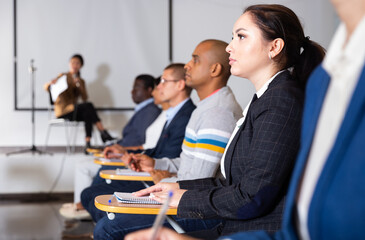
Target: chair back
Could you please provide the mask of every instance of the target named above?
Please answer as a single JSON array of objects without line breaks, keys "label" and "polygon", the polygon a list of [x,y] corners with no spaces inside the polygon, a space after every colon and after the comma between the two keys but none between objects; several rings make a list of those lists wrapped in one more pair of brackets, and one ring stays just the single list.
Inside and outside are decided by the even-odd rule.
[{"label": "chair back", "polygon": [[57,119],[56,118],[53,113],[54,107],[54,103],[52,99],[52,95],[50,91],[48,91],[49,98],[48,111],[48,117],[49,121],[52,121],[53,119]]},{"label": "chair back", "polygon": [[50,90],[48,90],[49,96],[49,103],[52,107],[54,104],[54,102],[52,98],[52,94]]}]

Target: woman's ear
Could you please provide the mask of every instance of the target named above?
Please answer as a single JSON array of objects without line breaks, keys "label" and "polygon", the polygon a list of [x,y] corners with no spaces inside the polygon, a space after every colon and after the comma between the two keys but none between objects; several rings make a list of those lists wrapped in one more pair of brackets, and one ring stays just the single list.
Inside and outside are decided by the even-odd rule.
[{"label": "woman's ear", "polygon": [[210,68],[211,75],[212,77],[216,77],[220,75],[222,72],[222,65],[220,63],[217,63],[213,64]]},{"label": "woman's ear", "polygon": [[276,56],[280,54],[280,53],[284,47],[285,43],[284,43],[283,39],[279,38],[274,39],[272,42],[271,42],[269,54],[269,58],[272,59],[276,57]]}]

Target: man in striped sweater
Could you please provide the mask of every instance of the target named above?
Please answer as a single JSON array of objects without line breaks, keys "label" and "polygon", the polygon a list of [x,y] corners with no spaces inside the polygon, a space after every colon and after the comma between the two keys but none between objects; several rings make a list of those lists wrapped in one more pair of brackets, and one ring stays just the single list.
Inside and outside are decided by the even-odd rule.
[{"label": "man in striped sweater", "polygon": [[[189,180],[214,176],[218,167],[226,145],[238,119],[242,117],[242,110],[235,98],[230,88],[226,86],[230,73],[230,67],[227,61],[227,55],[224,50],[227,43],[216,40],[205,40],[198,45],[192,55],[192,59],[185,65],[186,73],[186,84],[197,91],[200,101],[193,112],[185,131],[185,136],[182,147],[182,152],[179,158],[169,159],[170,158],[155,159],[151,158],[146,155],[129,155],[124,157],[124,161],[128,164],[131,159],[135,160],[134,169],[141,171],[154,172],[154,175],[160,175],[159,179],[155,176],[155,183],[161,180],[165,182],[175,182],[179,180]],[[165,170],[157,174],[158,170]]]},{"label": "man in striped sweater", "polygon": [[[136,170],[153,172],[155,182],[161,181],[175,182],[179,180],[184,180],[211,177],[215,176],[217,170],[226,145],[235,126],[237,120],[242,117],[242,110],[235,98],[230,88],[226,86],[230,73],[230,67],[228,63],[228,55],[225,51],[227,43],[217,40],[205,40],[197,46],[192,55],[192,59],[185,65],[186,73],[186,84],[196,90],[200,100],[192,114],[186,129],[185,136],[182,147],[182,152],[179,158],[169,159],[170,158],[155,159],[151,158],[146,155],[137,155],[129,154],[123,156],[123,160],[128,163],[133,159],[135,163],[131,166]],[[126,233],[137,230],[139,225],[143,228],[147,227],[153,223],[155,216],[147,215],[133,215],[117,214],[115,219],[111,221],[106,217],[99,220],[94,231],[94,239],[122,239]],[[185,231],[189,231],[189,227],[201,222],[190,219],[176,219]],[[203,228],[211,228],[218,224],[218,220],[209,220],[204,223]]]}]

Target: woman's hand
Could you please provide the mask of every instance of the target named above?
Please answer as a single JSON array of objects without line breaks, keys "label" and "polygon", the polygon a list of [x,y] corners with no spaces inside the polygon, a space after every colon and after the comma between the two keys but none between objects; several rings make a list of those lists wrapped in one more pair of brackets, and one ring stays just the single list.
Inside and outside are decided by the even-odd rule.
[{"label": "woman's hand", "polygon": [[76,87],[80,87],[80,78],[78,77],[74,77],[73,75],[73,81],[76,86]]},{"label": "woman's hand", "polygon": [[139,197],[143,196],[148,195],[151,193],[161,192],[165,191],[166,192],[170,191],[179,190],[180,188],[178,183],[159,183],[150,187],[133,193],[134,195]]},{"label": "woman's hand", "polygon": [[56,79],[51,80],[50,84],[55,84],[57,82],[58,78],[54,78]]},{"label": "woman's hand", "polygon": [[157,184],[148,188],[133,193],[133,195],[140,197],[140,196],[151,195],[153,199],[161,203],[165,201],[167,197],[169,192],[172,191],[173,195],[169,205],[171,207],[178,207],[180,200],[182,196],[187,190],[181,189],[180,188],[178,183],[161,183],[161,182]]},{"label": "woman's hand", "polygon": [[[180,190],[175,190],[174,189],[172,198],[170,199],[169,206],[172,207],[177,208],[181,199],[183,195],[187,190],[183,189],[178,189]],[[166,200],[169,194],[168,192],[158,192],[152,194],[152,199],[161,203],[164,203]]]}]

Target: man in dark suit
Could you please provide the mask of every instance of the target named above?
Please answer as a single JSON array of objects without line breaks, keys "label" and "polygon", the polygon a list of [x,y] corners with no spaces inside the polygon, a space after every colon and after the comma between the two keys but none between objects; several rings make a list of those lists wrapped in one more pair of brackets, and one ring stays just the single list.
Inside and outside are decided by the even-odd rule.
[{"label": "man in dark suit", "polygon": [[[152,157],[169,157],[173,158],[180,155],[182,142],[185,134],[185,128],[195,107],[195,106],[189,97],[192,89],[185,85],[185,75],[184,64],[171,64],[165,68],[160,82],[158,87],[162,96],[163,101],[168,102],[171,107],[167,111],[166,123],[155,148],[146,150],[146,154]],[[102,183],[92,185],[91,187],[87,188],[82,192],[81,197],[82,204],[90,214],[96,223],[100,218],[105,216],[105,213],[95,208],[94,203],[94,198],[99,195],[104,194],[112,194],[116,191],[133,192],[144,188],[144,185],[139,181],[114,181],[110,184],[106,184],[104,180]],[[113,153],[117,153],[115,150]]]},{"label": "man in dark suit", "polygon": [[134,114],[127,124],[123,129],[122,134],[122,138],[117,141],[117,145],[118,144],[124,147],[135,146],[142,145],[145,141],[145,134],[146,130],[156,118],[157,118],[161,111],[159,107],[155,105],[152,96],[152,91],[154,87],[154,83],[155,79],[151,76],[146,74],[141,75],[137,76],[134,82],[133,88],[131,92],[133,101],[137,104]]},{"label": "man in dark suit", "polygon": [[[164,157],[173,158],[177,156],[181,151],[181,145],[185,135],[185,128],[190,119],[192,112],[195,108],[195,106],[189,97],[191,93],[192,89],[185,84],[185,76],[184,65],[179,63],[171,64],[164,69],[160,82],[157,87],[159,90],[161,100],[168,103],[170,107],[166,112],[166,123],[155,148],[146,150],[145,153],[149,156],[154,156],[154,158],[160,158]],[[176,150],[177,146],[180,146],[178,151]]]}]

